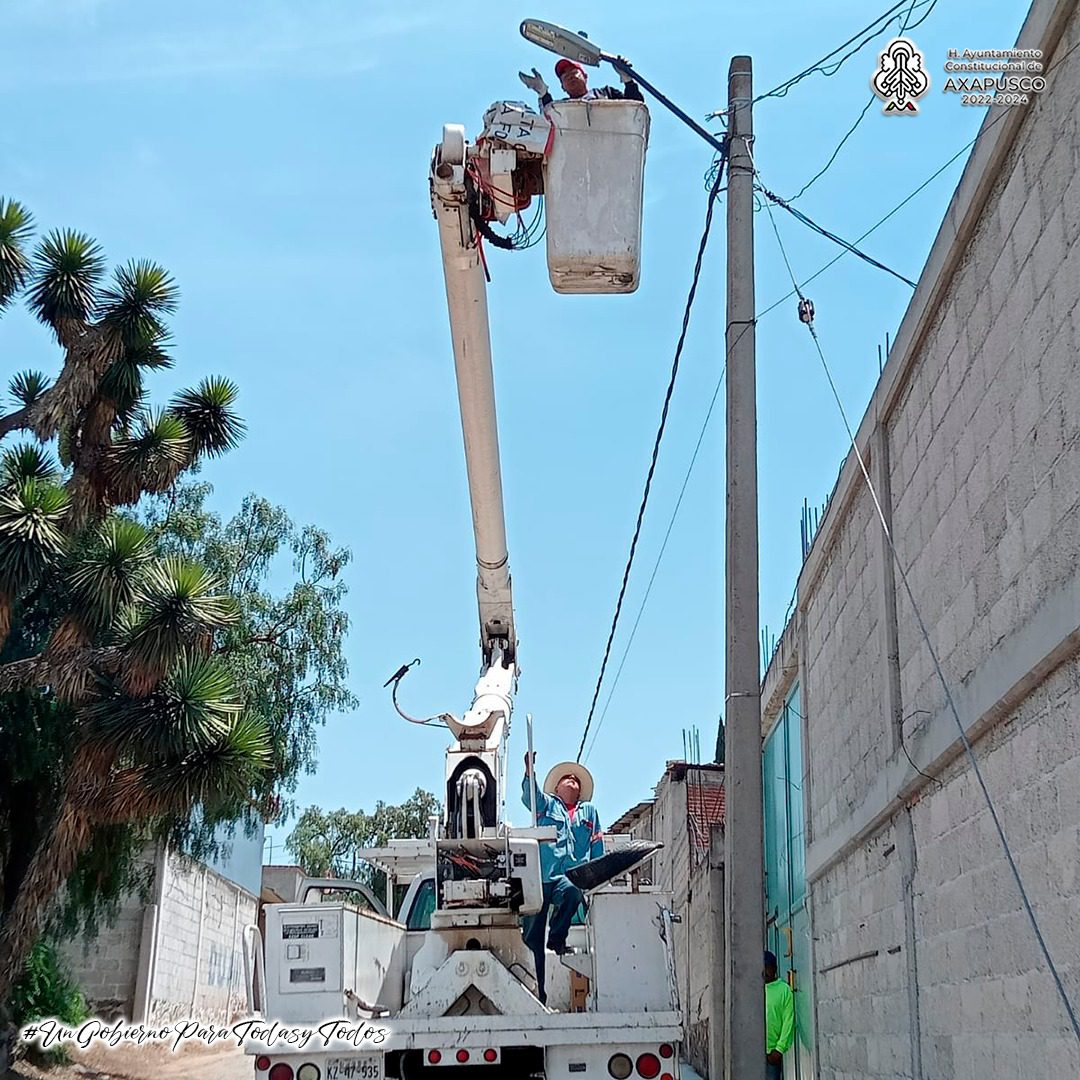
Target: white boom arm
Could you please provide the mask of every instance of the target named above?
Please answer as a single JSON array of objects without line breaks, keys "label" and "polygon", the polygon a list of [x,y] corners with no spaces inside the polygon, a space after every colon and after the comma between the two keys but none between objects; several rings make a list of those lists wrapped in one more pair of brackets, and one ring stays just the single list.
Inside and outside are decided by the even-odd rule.
[{"label": "white boom arm", "polygon": [[452,337],[476,548],[478,598],[482,649],[486,666],[492,665],[500,651],[503,664],[514,663],[516,648],[502,491],[485,276],[477,236],[469,211],[465,176],[466,144],[463,126],[445,125],[441,144],[436,147],[431,170],[432,204],[439,230]]}]

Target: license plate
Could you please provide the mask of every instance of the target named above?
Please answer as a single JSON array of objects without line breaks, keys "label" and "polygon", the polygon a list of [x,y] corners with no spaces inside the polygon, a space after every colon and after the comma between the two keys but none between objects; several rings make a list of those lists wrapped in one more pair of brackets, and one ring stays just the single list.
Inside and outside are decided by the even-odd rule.
[{"label": "license plate", "polygon": [[384,1055],[374,1054],[353,1057],[329,1059],[326,1064],[325,1076],[326,1080],[385,1080]]}]

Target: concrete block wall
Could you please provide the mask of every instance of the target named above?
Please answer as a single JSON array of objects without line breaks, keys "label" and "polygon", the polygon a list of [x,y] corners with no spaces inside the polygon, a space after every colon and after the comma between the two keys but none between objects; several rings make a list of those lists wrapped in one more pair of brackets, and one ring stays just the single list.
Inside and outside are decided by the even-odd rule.
[{"label": "concrete block wall", "polygon": [[[924,1065],[926,1076],[1027,1078],[1080,1074],[1080,1054],[1038,946],[989,814],[966,760],[958,759],[911,809],[919,864],[915,881],[920,1006]],[[974,748],[1046,939],[1073,1003],[1080,997],[1080,659],[1074,658],[1053,673]]]},{"label": "concrete block wall", "polygon": [[722,996],[723,976],[722,951],[717,953],[713,939],[723,925],[718,913],[723,911],[723,829],[715,825],[710,831],[709,855],[690,870],[688,900],[683,918],[686,934],[683,952],[679,954],[680,965],[685,964],[684,981],[685,989],[680,989],[685,1031],[684,1056],[699,1074],[712,1080],[716,1072],[715,1061],[711,1058],[710,1035],[716,1002]]},{"label": "concrete block wall", "polygon": [[843,1062],[843,1068],[853,1075],[898,1078],[909,1074],[911,1020],[907,995],[902,870],[894,828],[890,824],[830,869],[814,886],[814,933],[816,944],[814,989],[817,1013],[817,1044],[820,1062]]},{"label": "concrete block wall", "polygon": [[722,784],[722,771],[704,767],[701,772],[680,762],[670,762],[655,790],[655,800],[635,820],[632,831],[635,838],[660,840],[665,846],[650,859],[651,869],[647,872],[652,883],[672,893],[673,910],[682,920],[674,924],[674,947],[679,978],[679,994],[686,1036],[683,1050],[685,1057],[700,1075],[713,1080],[720,1076],[715,1047],[711,1046],[710,1030],[722,999],[723,961],[723,826],[708,826],[708,835],[701,838],[703,854],[693,859],[688,827],[687,782],[712,787]]},{"label": "concrete block wall", "polygon": [[[1074,53],[1048,77],[1048,90],[1036,98],[1004,163],[948,294],[922,347],[903,399],[888,421],[894,507],[894,537],[918,603],[947,673],[963,683],[981,660],[1075,571],[1080,543],[1080,213],[1077,182],[1080,177],[1080,63]],[[902,694],[908,736],[943,705],[943,697],[903,591],[898,596]],[[1054,55],[1063,56],[1078,40],[1077,18],[1074,14]]]},{"label": "concrete block wall", "polygon": [[170,1020],[186,1017],[224,1022],[247,1008],[243,982],[242,927],[256,922],[257,898],[203,865],[181,857],[170,859],[159,915],[159,935],[151,1007],[155,1019]]},{"label": "concrete block wall", "polygon": [[[1047,91],[981,143],[956,195],[859,435],[869,454],[875,447],[892,491],[886,506],[899,556],[1072,999],[1080,1003],[1080,447],[1080,20],[1075,1],[1035,0],[1019,44],[1049,50]],[[806,721],[808,872],[813,925],[818,1077],[984,1080],[1080,1074],[1080,1054],[1023,910],[975,777],[960,750],[957,730],[899,576],[890,581],[863,481],[849,461],[802,575],[795,634]],[[889,657],[890,602],[895,601],[895,657]]]},{"label": "concrete block wall", "polygon": [[130,1017],[134,997],[143,924],[143,907],[137,895],[128,896],[113,925],[103,925],[94,939],[88,942],[78,939],[61,943],[60,952],[66,965],[85,996],[91,1014],[111,1018],[114,1014]]},{"label": "concrete block wall", "polygon": [[[884,761],[886,738],[877,701],[884,689],[882,669],[874,654],[879,613],[874,594],[879,576],[873,541],[875,529],[880,528],[870,495],[862,488],[854,492],[835,541],[827,556],[812,602],[805,609],[808,654],[816,658],[808,673],[809,697],[817,714],[830,716],[831,724],[815,729],[814,748],[815,771],[811,788],[811,808],[816,830],[827,830],[850,813],[865,794],[869,782]],[[867,662],[868,653],[875,662]]]},{"label": "concrete block wall", "polygon": [[157,915],[157,942],[152,939],[146,907],[136,893],[127,898],[115,923],[102,927],[92,942],[72,941],[61,945],[62,954],[87,999],[93,1015],[133,1017],[140,959],[150,965],[151,1019],[166,1021],[189,1018],[224,1022],[246,1010],[242,945],[243,927],[256,921],[258,901],[252,894],[203,865],[171,852],[164,863],[164,880],[154,885],[161,903]]}]

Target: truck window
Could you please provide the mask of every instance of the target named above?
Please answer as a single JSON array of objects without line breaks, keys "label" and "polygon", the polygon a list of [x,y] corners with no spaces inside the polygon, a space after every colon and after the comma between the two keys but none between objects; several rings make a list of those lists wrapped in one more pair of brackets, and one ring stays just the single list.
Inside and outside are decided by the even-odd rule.
[{"label": "truck window", "polygon": [[435,884],[434,878],[426,878],[421,884],[417,891],[411,908],[407,916],[407,921],[406,925],[408,930],[429,930],[431,926],[431,917],[436,905]]}]

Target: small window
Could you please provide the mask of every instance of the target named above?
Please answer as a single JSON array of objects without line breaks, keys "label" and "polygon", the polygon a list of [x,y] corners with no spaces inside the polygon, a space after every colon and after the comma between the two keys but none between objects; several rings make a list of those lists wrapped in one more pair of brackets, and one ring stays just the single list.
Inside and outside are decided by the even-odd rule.
[{"label": "small window", "polygon": [[415,896],[407,918],[407,930],[425,931],[431,929],[431,918],[436,905],[435,882],[434,877],[423,880]]}]

